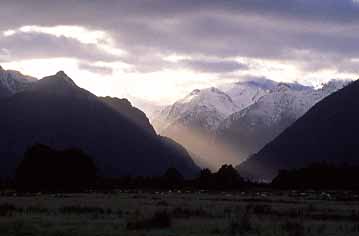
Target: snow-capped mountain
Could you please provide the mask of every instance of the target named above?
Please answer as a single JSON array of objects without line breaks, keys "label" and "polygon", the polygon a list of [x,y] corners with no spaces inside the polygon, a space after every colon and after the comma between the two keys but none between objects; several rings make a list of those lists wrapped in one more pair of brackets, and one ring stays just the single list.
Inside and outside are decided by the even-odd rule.
[{"label": "snow-capped mountain", "polygon": [[195,90],[182,99],[170,106],[165,107],[153,121],[153,125],[160,134],[170,137],[174,139],[183,145],[191,152],[195,154],[193,157],[201,167],[211,167],[215,168],[224,161],[228,163],[235,163],[233,158],[224,160],[225,157],[234,155],[224,147],[218,144],[213,149],[207,145],[213,141],[213,137],[220,123],[232,114],[245,108],[256,102],[262,96],[269,93],[274,88],[277,83],[273,81],[265,79],[258,79],[256,80],[249,80],[225,85],[219,88],[211,88],[199,90]]},{"label": "snow-capped mountain", "polygon": [[27,88],[32,84],[37,81],[37,79],[29,76],[26,76],[17,71],[9,70],[4,70],[0,65],[0,97],[6,97],[21,91]]},{"label": "snow-capped mountain", "polygon": [[268,93],[278,84],[271,80],[259,78],[250,80],[241,81],[220,87],[221,91],[222,90],[231,97],[233,101],[237,106],[239,111],[256,102],[259,98]]},{"label": "snow-capped mountain", "polygon": [[162,110],[158,118],[153,121],[153,123],[157,130],[162,135],[167,136],[182,144],[188,150],[192,153],[192,157],[199,166],[208,167],[216,168],[218,164],[214,161],[218,157],[217,153],[208,146],[212,139],[216,129],[220,123],[222,121],[231,114],[239,110],[238,106],[232,101],[231,97],[222,91],[216,88],[206,88],[208,89],[195,90],[182,99]]},{"label": "snow-capped mountain", "polygon": [[222,122],[217,129],[216,140],[221,142],[225,142],[238,152],[238,157],[242,160],[246,158],[250,155],[257,152],[266,144],[272,140],[304,114],[315,104],[332,93],[344,87],[349,81],[341,81],[333,80],[326,84],[320,89],[316,90],[310,87],[301,86],[293,86],[296,84],[290,84],[280,83],[267,94],[263,95],[258,101],[244,109],[231,115]]},{"label": "snow-capped mountain", "polygon": [[158,118],[154,120],[154,124],[161,133],[178,125],[185,126],[189,128],[203,129],[207,131],[214,131],[222,120],[223,120],[231,114],[239,110],[238,106],[232,101],[231,97],[219,89],[213,87],[211,88],[201,90],[197,89],[193,91],[188,95],[182,99],[176,102],[171,106],[166,107],[165,109],[161,111]]},{"label": "snow-capped mountain", "polygon": [[[359,140],[356,138],[359,131],[359,111],[357,108],[359,105],[359,80],[351,83],[344,88],[324,98],[315,105],[299,119],[272,141],[268,143],[265,147],[242,163],[238,168],[242,176],[252,179],[263,181],[270,181],[277,176],[279,170],[292,170],[310,166],[314,163],[320,163],[324,162],[328,163],[332,166],[338,165],[339,166],[356,166],[359,164],[358,151]],[[323,92],[323,96],[328,91],[331,91],[327,88],[336,89],[339,82],[334,81],[323,87],[318,93]],[[356,179],[351,177],[350,181]],[[303,178],[298,178],[298,180],[303,180]],[[335,181],[335,178],[329,181]]]},{"label": "snow-capped mountain", "polygon": [[[156,127],[160,132],[175,124],[179,124],[187,126],[199,126],[210,131],[216,130],[220,122],[221,122],[230,115],[247,107],[253,104],[264,95],[270,93],[278,84],[277,82],[263,78],[252,78],[252,79],[224,85],[217,88],[210,88],[201,90],[197,89],[193,91],[181,100],[179,100],[172,105],[166,107],[160,112],[156,116],[153,120]],[[298,89],[299,86],[292,84],[294,88]]]}]

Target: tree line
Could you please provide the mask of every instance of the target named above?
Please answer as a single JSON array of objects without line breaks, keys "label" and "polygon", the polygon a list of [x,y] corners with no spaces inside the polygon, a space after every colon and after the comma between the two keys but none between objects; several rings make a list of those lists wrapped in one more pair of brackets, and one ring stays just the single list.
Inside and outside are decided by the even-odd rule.
[{"label": "tree line", "polygon": [[16,170],[16,178],[12,181],[2,181],[1,188],[14,188],[20,192],[79,192],[92,190],[95,191],[110,191],[114,189],[175,190],[188,190],[227,191],[241,191],[245,189],[261,187],[276,189],[352,189],[359,190],[359,183],[356,181],[359,176],[359,166],[342,165],[338,165],[326,163],[314,163],[306,167],[298,169],[280,171],[275,179],[269,184],[254,183],[241,177],[240,173],[231,165],[222,165],[216,173],[208,169],[201,170],[199,174],[191,179],[187,179],[175,168],[169,168],[163,175],[159,176],[146,177],[142,176],[124,176],[116,178],[105,178],[98,175],[96,166],[92,158],[79,149],[56,150],[41,144],[36,144],[28,149],[25,153],[23,159],[18,166]]},{"label": "tree line", "polygon": [[25,153],[23,158],[16,170],[16,175],[14,181],[2,181],[2,188],[14,188],[20,192],[78,192],[93,190],[106,191],[119,188],[126,189],[177,189],[192,189],[223,190],[236,189],[244,187],[246,183],[232,165],[223,165],[217,172],[213,173],[208,169],[202,170],[198,175],[191,179],[185,179],[181,173],[175,168],[169,168],[163,175],[150,177],[138,176],[125,176],[114,178],[107,178],[99,175],[95,164],[92,158],[81,150],[73,148],[64,150],[56,150],[48,146],[40,144],[36,144],[28,149]]},{"label": "tree line", "polygon": [[287,170],[280,170],[276,178],[272,181],[272,185],[274,188],[287,189],[352,189],[359,190],[359,182],[357,181],[359,178],[359,166],[354,166],[344,163],[337,164],[339,163],[320,162],[316,162],[311,164],[306,167],[297,169]]}]

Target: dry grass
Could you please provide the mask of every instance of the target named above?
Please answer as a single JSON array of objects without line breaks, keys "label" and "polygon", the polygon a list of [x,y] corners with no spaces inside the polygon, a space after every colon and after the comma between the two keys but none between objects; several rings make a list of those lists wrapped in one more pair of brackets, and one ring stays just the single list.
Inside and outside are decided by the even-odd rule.
[{"label": "dry grass", "polygon": [[216,194],[198,193],[148,193],[136,192],[130,193],[119,192],[111,194],[95,194],[47,195],[21,196],[0,196],[0,235],[4,236],[25,235],[29,236],[54,235],[58,236],[101,235],[105,236],[126,235],[259,235],[263,236],[280,235],[286,236],[319,235],[359,235],[359,205],[353,194],[353,201],[348,197],[344,200],[336,198],[323,199],[321,193],[292,194],[294,193],[257,193],[253,192],[233,194],[220,193]]}]

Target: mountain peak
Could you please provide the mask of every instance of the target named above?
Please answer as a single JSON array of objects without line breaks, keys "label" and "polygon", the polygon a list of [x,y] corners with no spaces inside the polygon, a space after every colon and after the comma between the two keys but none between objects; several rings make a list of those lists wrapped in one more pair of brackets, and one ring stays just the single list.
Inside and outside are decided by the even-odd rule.
[{"label": "mountain peak", "polygon": [[278,83],[276,87],[275,87],[270,91],[275,92],[280,92],[280,93],[284,92],[288,92],[288,91],[293,89],[291,85],[291,84],[286,83],[282,82]]},{"label": "mountain peak", "polygon": [[54,77],[57,79],[60,79],[72,85],[76,85],[74,81],[63,71],[60,71],[56,73]]},{"label": "mountain peak", "polygon": [[61,70],[62,71],[58,71],[56,74],[57,76],[68,77],[65,72]]},{"label": "mountain peak", "polygon": [[54,75],[58,78],[66,79],[70,79],[68,75],[63,71],[60,71],[58,72]]},{"label": "mountain peak", "polygon": [[210,90],[211,92],[216,93],[224,93],[222,91],[217,88],[213,87],[211,87]]},{"label": "mountain peak", "polygon": [[192,95],[196,95],[200,93],[202,91],[199,89],[195,89],[190,93],[191,97]]},{"label": "mountain peak", "polygon": [[322,85],[322,89],[325,90],[336,90],[340,89],[344,87],[350,83],[350,80],[343,80],[333,79],[327,82],[328,83],[323,83]]},{"label": "mountain peak", "polygon": [[250,78],[234,83],[234,85],[241,86],[245,86],[247,87],[260,89],[265,90],[271,90],[276,87],[278,83],[265,77],[250,77]]},{"label": "mountain peak", "polygon": [[4,70],[2,66],[0,64],[0,71]]},{"label": "mountain peak", "polygon": [[33,89],[38,90],[46,91],[47,93],[51,93],[59,95],[77,95],[75,96],[84,95],[94,97],[88,91],[84,90],[77,86],[75,82],[62,71],[58,71],[55,75],[48,76],[41,79],[37,82]]},{"label": "mountain peak", "polygon": [[199,95],[203,96],[208,94],[211,93],[221,94],[225,94],[224,92],[219,89],[214,87],[209,87],[211,88],[201,89],[203,90],[199,89],[195,89],[187,96],[194,96]]}]

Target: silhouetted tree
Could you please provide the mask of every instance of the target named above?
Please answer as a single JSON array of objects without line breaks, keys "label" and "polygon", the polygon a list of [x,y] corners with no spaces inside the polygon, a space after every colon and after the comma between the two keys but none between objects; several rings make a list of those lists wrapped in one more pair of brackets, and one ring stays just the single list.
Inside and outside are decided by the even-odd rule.
[{"label": "silhouetted tree", "polygon": [[215,177],[216,185],[218,188],[229,189],[234,189],[240,187],[244,184],[244,181],[235,168],[231,165],[222,165],[220,169],[215,173]]},{"label": "silhouetted tree", "polygon": [[16,186],[18,191],[27,191],[31,192],[38,191],[82,191],[94,184],[96,180],[96,168],[91,158],[89,157],[79,149],[70,149],[62,151],[54,150],[47,146],[39,144],[36,144],[27,150],[16,171]]}]

